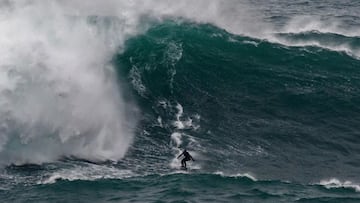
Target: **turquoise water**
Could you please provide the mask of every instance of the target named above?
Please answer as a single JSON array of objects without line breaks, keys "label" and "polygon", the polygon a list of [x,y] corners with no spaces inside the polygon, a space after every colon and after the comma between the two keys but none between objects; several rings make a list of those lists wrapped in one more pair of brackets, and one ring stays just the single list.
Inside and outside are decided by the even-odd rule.
[{"label": "turquoise water", "polygon": [[[200,1],[191,6],[186,0],[177,4],[164,1],[145,3],[94,3],[93,7],[78,7],[81,3],[47,4],[35,2],[28,4],[9,3],[2,6],[3,14],[1,23],[3,31],[0,53],[6,53],[1,64],[1,111],[0,162],[2,166],[0,177],[0,202],[7,202],[360,202],[359,160],[360,82],[360,24],[359,3],[355,1],[334,2],[330,1],[300,1],[292,2],[274,0],[253,2],[237,1]],[[186,148],[196,161],[188,163],[189,171],[179,170],[180,159],[175,158]],[[35,38],[16,34],[21,43],[11,37],[16,33],[12,25],[22,25]],[[27,9],[41,11],[44,15],[26,16]]]}]

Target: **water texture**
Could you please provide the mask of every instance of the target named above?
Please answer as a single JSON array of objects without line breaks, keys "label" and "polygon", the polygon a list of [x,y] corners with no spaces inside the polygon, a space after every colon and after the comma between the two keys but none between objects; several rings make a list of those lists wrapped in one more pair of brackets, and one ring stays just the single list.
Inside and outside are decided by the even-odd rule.
[{"label": "water texture", "polygon": [[[360,180],[359,176],[360,150],[359,124],[360,120],[360,4],[356,1],[303,1],[264,0],[256,1],[184,0],[176,2],[167,0],[99,1],[0,1],[0,202],[360,202]],[[180,160],[176,157],[186,148],[196,161],[188,163],[188,171],[180,170]]]}]

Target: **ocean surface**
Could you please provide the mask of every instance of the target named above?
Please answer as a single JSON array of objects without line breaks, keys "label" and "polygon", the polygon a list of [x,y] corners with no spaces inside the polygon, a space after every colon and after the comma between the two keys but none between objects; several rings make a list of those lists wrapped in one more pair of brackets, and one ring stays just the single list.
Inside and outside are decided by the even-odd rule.
[{"label": "ocean surface", "polygon": [[[78,0],[0,0],[0,202],[252,202],[331,202],[335,203],[360,202],[360,1],[352,0],[293,0],[195,0],[131,0],[82,1]],[[196,161],[188,161],[188,171],[180,170],[180,160],[176,158],[186,148]]]}]

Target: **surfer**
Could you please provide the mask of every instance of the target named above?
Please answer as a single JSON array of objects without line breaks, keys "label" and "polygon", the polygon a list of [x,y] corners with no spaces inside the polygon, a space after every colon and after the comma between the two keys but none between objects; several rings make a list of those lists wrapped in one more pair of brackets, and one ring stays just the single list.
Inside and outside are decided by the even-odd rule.
[{"label": "surfer", "polygon": [[191,161],[195,161],[193,158],[186,149],[177,157],[178,159],[183,155],[184,157],[181,162],[182,167],[185,169],[186,169],[186,161],[193,160]]}]

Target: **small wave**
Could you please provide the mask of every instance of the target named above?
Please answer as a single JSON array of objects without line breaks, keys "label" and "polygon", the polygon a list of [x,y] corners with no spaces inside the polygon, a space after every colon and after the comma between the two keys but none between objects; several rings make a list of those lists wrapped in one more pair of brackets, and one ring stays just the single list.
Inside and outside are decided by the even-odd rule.
[{"label": "small wave", "polygon": [[258,47],[259,43],[259,42],[247,40],[243,41],[244,44],[250,44],[256,46],[254,47]]},{"label": "small wave", "polygon": [[343,52],[352,57],[356,58],[360,58],[360,52],[358,43],[359,33],[360,30],[351,28],[344,27],[344,23],[338,20],[333,19],[329,19],[325,20],[315,16],[296,16],[289,20],[283,28],[277,30],[273,30],[274,34],[261,37],[274,43],[278,43],[282,44],[286,46],[297,46],[301,47],[308,46],[313,46],[322,48],[327,49],[332,51]]},{"label": "small wave", "polygon": [[251,173],[243,173],[231,174],[227,175],[223,173],[225,172],[218,171],[216,172],[213,173],[213,174],[222,176],[223,177],[231,177],[236,178],[241,177],[245,177],[253,181],[258,181],[258,180],[255,176],[250,174]]},{"label": "small wave", "polygon": [[323,186],[327,188],[327,189],[336,188],[349,188],[353,189],[357,192],[360,192],[360,185],[358,184],[356,184],[350,181],[341,181],[335,178],[330,178],[332,179],[325,180],[321,180],[318,184]]},{"label": "small wave", "polygon": [[354,29],[346,29],[341,26],[343,23],[339,21],[337,21],[333,19],[331,21],[327,20],[320,19],[319,17],[309,16],[296,16],[291,19],[283,29],[282,31],[289,33],[300,33],[316,31],[323,33],[332,33],[341,35],[349,37],[359,37],[359,32],[360,30]]},{"label": "small wave", "polygon": [[336,45],[324,44],[320,42],[313,40],[309,41],[305,41],[293,42],[288,40],[280,39],[275,39],[277,40],[273,40],[273,42],[282,44],[286,46],[293,47],[317,47],[328,50],[338,52],[342,52],[356,59],[359,59],[360,57],[360,50],[351,48],[350,46],[346,44]]},{"label": "small wave", "polygon": [[90,165],[92,166],[79,167],[68,169],[63,169],[59,171],[52,173],[42,180],[38,181],[37,184],[51,184],[55,183],[60,180],[74,181],[79,180],[84,180],[91,181],[101,179],[119,179],[131,177],[135,174],[130,170],[123,170],[113,167],[94,165]]}]

